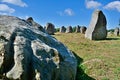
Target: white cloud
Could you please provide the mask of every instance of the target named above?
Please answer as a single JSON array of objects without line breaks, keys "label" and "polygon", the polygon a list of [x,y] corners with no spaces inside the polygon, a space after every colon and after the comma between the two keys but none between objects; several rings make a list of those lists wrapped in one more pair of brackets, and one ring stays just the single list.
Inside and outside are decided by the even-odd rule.
[{"label": "white cloud", "polygon": [[100,7],[102,4],[96,1],[92,0],[86,0],[86,8],[90,9],[94,8],[92,9]]},{"label": "white cloud", "polygon": [[108,3],[104,8],[109,10],[113,9],[111,10],[118,10],[120,13],[120,1],[115,1]]},{"label": "white cloud", "polygon": [[25,18],[26,19],[27,19],[31,16],[26,15]]},{"label": "white cloud", "polygon": [[74,15],[74,11],[72,9],[68,8],[63,11],[56,12],[61,16],[67,16],[65,15],[69,16],[73,16]]},{"label": "white cloud", "polygon": [[25,15],[27,16],[19,16],[19,18],[24,19],[25,19],[25,20],[29,18],[31,16]]},{"label": "white cloud", "polygon": [[0,4],[0,14],[10,14],[15,12],[15,9],[9,7],[8,5],[4,4]]},{"label": "white cloud", "polygon": [[64,12],[66,15],[73,16],[74,14],[73,10],[69,8],[67,9],[65,9]]},{"label": "white cloud", "polygon": [[26,6],[28,5],[21,0],[0,0],[3,2],[12,4],[22,7],[28,7]]}]

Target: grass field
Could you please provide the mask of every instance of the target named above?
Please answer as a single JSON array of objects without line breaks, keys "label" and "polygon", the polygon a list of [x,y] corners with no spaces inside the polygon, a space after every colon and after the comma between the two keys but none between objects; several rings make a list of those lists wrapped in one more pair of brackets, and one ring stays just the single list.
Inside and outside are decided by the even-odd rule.
[{"label": "grass field", "polygon": [[84,38],[84,34],[76,33],[57,33],[53,36],[56,38],[61,42],[65,44],[76,56],[78,61],[78,68],[77,73],[76,80],[120,80],[120,37],[110,36],[108,36],[106,40],[95,41],[91,41],[87,39]]}]

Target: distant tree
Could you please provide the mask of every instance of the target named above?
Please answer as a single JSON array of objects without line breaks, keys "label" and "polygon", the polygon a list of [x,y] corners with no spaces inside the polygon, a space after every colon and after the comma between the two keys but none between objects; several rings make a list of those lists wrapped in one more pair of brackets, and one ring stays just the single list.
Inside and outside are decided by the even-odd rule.
[{"label": "distant tree", "polygon": [[76,26],[73,27],[73,32],[77,31],[76,30]]},{"label": "distant tree", "polygon": [[114,32],[114,29],[110,29],[108,30],[106,31],[108,32]]},{"label": "distant tree", "polygon": [[56,28],[55,31],[55,32],[59,32],[60,28]]}]

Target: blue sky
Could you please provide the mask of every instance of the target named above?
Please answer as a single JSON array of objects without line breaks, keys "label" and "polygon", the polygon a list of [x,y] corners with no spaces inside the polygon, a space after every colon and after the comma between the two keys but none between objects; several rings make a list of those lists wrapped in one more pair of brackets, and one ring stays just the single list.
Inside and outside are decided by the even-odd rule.
[{"label": "blue sky", "polygon": [[57,27],[66,26],[66,27],[70,25],[73,26],[74,26],[78,25],[83,26],[83,25],[88,27],[91,19],[91,16],[93,12],[95,9],[99,9],[102,10],[105,15],[107,19],[107,29],[109,29],[113,28],[118,27],[118,25],[120,17],[120,0],[0,0],[0,14],[5,15],[11,15],[19,17],[24,19],[30,16],[32,16],[34,20],[43,26],[48,22],[54,23],[53,24]]}]

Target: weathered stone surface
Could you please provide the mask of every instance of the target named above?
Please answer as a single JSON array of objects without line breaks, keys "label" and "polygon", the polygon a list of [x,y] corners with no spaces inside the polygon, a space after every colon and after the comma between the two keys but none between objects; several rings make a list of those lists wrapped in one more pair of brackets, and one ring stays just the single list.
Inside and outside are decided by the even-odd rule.
[{"label": "weathered stone surface", "polygon": [[106,26],[107,22],[105,16],[101,10],[97,10],[92,14],[92,18],[89,26],[87,30],[86,29],[85,37],[91,40],[99,40],[106,39],[107,35],[107,31]]},{"label": "weathered stone surface", "polygon": [[51,36],[47,34],[43,31],[38,29],[39,26],[34,27],[36,26],[31,25],[26,21],[15,17],[9,16],[0,16],[0,79],[5,80],[75,80],[76,72],[76,68],[77,64],[76,59],[72,53],[61,43]]},{"label": "weathered stone surface", "polygon": [[78,25],[77,24],[75,32],[78,33],[80,32],[80,28],[82,28]]},{"label": "weathered stone surface", "polygon": [[85,26],[81,26],[80,28],[80,32],[83,34],[85,34],[85,33],[87,29]]},{"label": "weathered stone surface", "polygon": [[119,32],[120,34],[119,30],[120,31],[118,27],[116,27],[114,31],[114,35],[119,36]]},{"label": "weathered stone surface", "polygon": [[62,33],[65,33],[66,31],[66,29],[63,25],[60,29],[61,34]]},{"label": "weathered stone surface", "polygon": [[55,26],[51,23],[47,23],[45,29],[48,34],[53,35],[54,35],[55,30]]},{"label": "weathered stone surface", "polygon": [[72,33],[73,31],[72,26],[68,26],[66,30],[66,33]]}]

